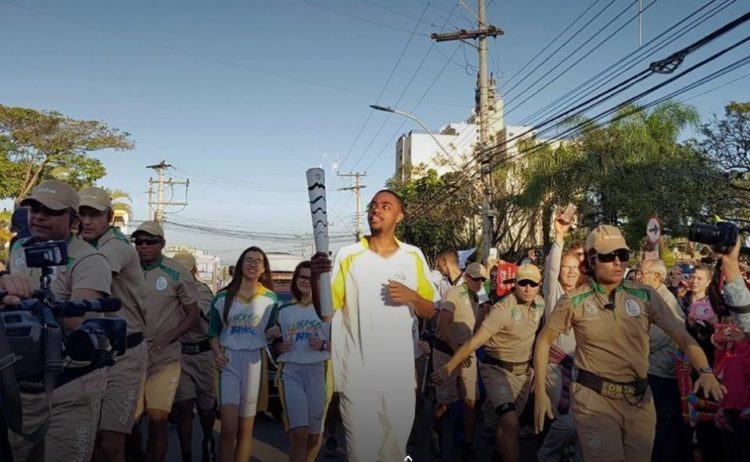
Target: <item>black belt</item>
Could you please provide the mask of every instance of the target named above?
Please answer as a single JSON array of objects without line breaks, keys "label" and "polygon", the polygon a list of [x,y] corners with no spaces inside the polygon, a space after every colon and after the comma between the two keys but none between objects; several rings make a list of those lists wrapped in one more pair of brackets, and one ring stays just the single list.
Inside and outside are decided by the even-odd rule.
[{"label": "black belt", "polygon": [[138,332],[127,335],[126,340],[126,348],[129,349],[137,346],[142,342],[144,338],[142,333],[141,332]]},{"label": "black belt", "polygon": [[211,350],[210,344],[208,340],[203,340],[205,341],[194,343],[182,343],[182,353],[189,355],[196,355]]},{"label": "black belt", "polygon": [[531,366],[531,361],[519,362],[509,362],[500,360],[486,353],[481,361],[486,364],[500,367],[516,375],[523,375],[527,373]]},{"label": "black belt", "polygon": [[452,348],[450,347],[448,343],[441,339],[435,337],[433,340],[433,345],[432,345],[434,349],[453,357],[454,352]]},{"label": "black belt", "polygon": [[619,399],[632,398],[641,399],[646,392],[648,385],[647,379],[640,379],[626,383],[609,381],[585,370],[579,369],[576,382],[596,392],[605,397],[613,399]]}]

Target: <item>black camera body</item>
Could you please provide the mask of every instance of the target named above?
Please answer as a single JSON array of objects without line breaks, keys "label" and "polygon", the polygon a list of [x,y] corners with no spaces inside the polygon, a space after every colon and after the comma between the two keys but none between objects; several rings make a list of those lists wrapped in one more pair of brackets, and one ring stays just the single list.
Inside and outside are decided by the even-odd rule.
[{"label": "black camera body", "polygon": [[113,365],[115,356],[124,354],[126,347],[126,322],[120,318],[106,318],[88,319],[77,329],[67,334],[63,332],[61,320],[67,317],[81,317],[90,312],[100,313],[117,311],[121,307],[118,299],[112,299],[57,302],[49,287],[52,272],[51,267],[68,264],[67,245],[62,241],[35,242],[31,240],[25,244],[24,251],[27,268],[42,268],[41,289],[34,292],[33,298],[23,300],[19,305],[6,307],[0,314],[2,324],[12,352],[17,357],[13,368],[19,381],[38,379],[55,364],[48,364],[52,356],[53,363],[67,356],[74,361],[88,363],[88,367],[92,369]]},{"label": "black camera body", "polygon": [[[725,254],[729,254],[736,244],[741,233],[749,231],[744,228],[739,228],[736,224],[726,221],[722,221],[715,224],[695,223],[691,224],[689,229],[688,240],[710,245],[715,252]],[[740,253],[747,254],[750,250],[743,247]]]}]

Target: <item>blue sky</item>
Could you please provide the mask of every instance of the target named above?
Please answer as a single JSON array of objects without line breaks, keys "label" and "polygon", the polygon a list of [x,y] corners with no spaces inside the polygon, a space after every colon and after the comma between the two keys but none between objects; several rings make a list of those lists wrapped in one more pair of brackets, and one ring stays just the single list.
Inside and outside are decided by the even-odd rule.
[{"label": "blue sky", "polygon": [[[428,35],[444,26],[470,28],[471,13],[451,0],[408,0],[150,1],[0,1],[0,28],[4,42],[0,52],[4,72],[0,73],[0,103],[8,105],[58,110],[74,118],[98,119],[132,134],[137,149],[127,153],[97,152],[110,174],[100,183],[132,192],[137,220],[146,218],[147,166],[163,159],[181,168],[172,172],[174,178],[191,178],[188,207],[172,219],[263,232],[304,233],[311,229],[303,177],[307,168],[320,165],[328,168],[329,190],[350,185],[348,181],[333,178],[332,165],[339,164],[342,171],[367,169],[367,198],[393,174],[396,136],[415,127],[411,122],[376,112],[361,129],[381,91],[380,103],[411,111],[422,96],[425,100],[412,112],[435,129],[446,123],[466,119],[473,103],[475,49],[454,42],[432,45]],[[520,68],[595,0],[494,0],[488,6],[489,19],[505,31],[505,36],[490,41],[491,65],[501,86]],[[633,1],[618,0],[538,71],[506,95],[521,101],[527,94],[517,95],[539,77],[553,75],[584,54],[585,60],[506,117],[506,123],[514,124],[639,46],[636,20],[593,53],[587,50],[638,12],[636,5],[595,39],[587,39]],[[742,79],[691,101],[705,118],[720,112],[728,100],[750,100],[749,65],[688,94],[686,98],[745,75]],[[238,240],[168,228],[170,242],[196,245],[231,261],[246,245],[259,244],[274,250],[289,246],[273,242]],[[645,42],[705,3],[695,0],[657,0],[644,15]],[[659,52],[661,58],[743,13],[743,1],[736,1],[698,28]],[[330,192],[332,232],[348,232],[355,204],[350,192]],[[683,69],[748,34],[748,24],[688,57]],[[699,77],[748,54],[746,44],[694,74]],[[419,17],[423,17],[388,85],[383,88]],[[563,39],[610,1],[602,0]],[[549,70],[568,53],[575,54],[554,72]],[[423,65],[406,87],[428,51]],[[476,9],[476,1],[465,2]]]}]

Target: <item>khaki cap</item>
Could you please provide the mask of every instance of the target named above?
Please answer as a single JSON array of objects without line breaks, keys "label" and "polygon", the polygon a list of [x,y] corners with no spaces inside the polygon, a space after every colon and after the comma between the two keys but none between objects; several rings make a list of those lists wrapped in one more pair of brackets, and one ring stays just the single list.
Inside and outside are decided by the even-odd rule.
[{"label": "khaki cap", "polygon": [[538,267],[534,265],[530,264],[525,264],[518,267],[515,278],[517,282],[524,280],[529,280],[538,283],[542,280],[542,276],[540,271]]},{"label": "khaki cap", "polygon": [[112,209],[112,203],[109,194],[103,189],[95,187],[89,187],[79,191],[79,209],[83,207],[90,207],[96,210],[101,211]]},{"label": "khaki cap", "polygon": [[172,258],[177,261],[184,266],[191,272],[196,266],[196,259],[194,255],[189,252],[185,251],[181,251],[174,254]]},{"label": "khaki cap", "polygon": [[587,237],[585,246],[587,252],[594,248],[598,254],[607,254],[620,249],[630,250],[623,236],[617,227],[609,225],[600,225],[591,231]]},{"label": "khaki cap", "polygon": [[486,269],[482,264],[477,262],[473,262],[466,267],[465,273],[475,279],[483,278],[485,279],[489,279],[489,275]]},{"label": "khaki cap", "polygon": [[62,210],[70,208],[78,212],[79,198],[75,190],[68,184],[59,180],[48,180],[34,187],[30,196],[21,201],[22,206],[30,205],[31,202],[37,202],[52,210]]},{"label": "khaki cap", "polygon": [[159,224],[154,221],[144,221],[130,236],[134,236],[140,232],[146,233],[151,235],[160,237],[165,239],[163,228]]}]

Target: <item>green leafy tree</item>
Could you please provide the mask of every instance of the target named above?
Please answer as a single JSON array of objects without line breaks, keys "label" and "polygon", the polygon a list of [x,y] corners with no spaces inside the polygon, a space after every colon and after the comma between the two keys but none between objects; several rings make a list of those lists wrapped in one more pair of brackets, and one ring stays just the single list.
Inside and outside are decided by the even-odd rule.
[{"label": "green leafy tree", "polygon": [[129,134],[110,127],[101,121],[72,119],[56,111],[39,111],[32,109],[6,106],[0,105],[0,152],[5,155],[0,157],[0,163],[10,162],[12,168],[8,170],[12,177],[0,184],[0,191],[7,197],[14,197],[17,202],[27,195],[34,185],[46,178],[60,177],[71,183],[75,188],[91,184],[107,172],[98,160],[87,157],[89,153],[104,149],[112,149],[120,151],[132,149],[134,145]]},{"label": "green leafy tree", "polygon": [[132,199],[130,193],[119,189],[115,189],[105,188],[109,195],[112,200],[113,209],[116,211],[119,210],[126,212],[129,216],[133,216],[132,203]]},{"label": "green leafy tree", "polygon": [[712,163],[720,168],[725,175],[722,181],[731,188],[727,198],[728,204],[736,209],[735,214],[747,217],[745,210],[750,209],[750,102],[732,102],[725,107],[724,118],[713,117],[710,122],[701,126],[702,140],[692,140],[691,144],[697,149]]},{"label": "green leafy tree", "polygon": [[[529,208],[553,206],[561,206],[568,201],[576,203],[585,226],[592,227],[600,222],[615,223],[623,227],[627,240],[634,244],[643,238],[645,224],[649,216],[656,215],[671,229],[683,229],[694,217],[719,211],[727,194],[720,180],[722,175],[716,165],[691,146],[679,141],[680,132],[690,126],[697,126],[699,118],[694,108],[680,103],[668,102],[649,111],[641,111],[636,105],[623,108],[608,126],[592,124],[577,138],[553,151],[546,149],[535,150],[529,157],[528,166],[522,174],[523,187],[515,199],[517,203]],[[550,215],[544,217],[543,223],[549,223]]]}]

